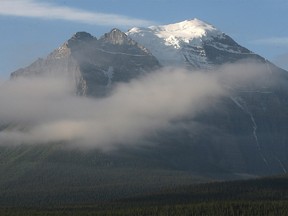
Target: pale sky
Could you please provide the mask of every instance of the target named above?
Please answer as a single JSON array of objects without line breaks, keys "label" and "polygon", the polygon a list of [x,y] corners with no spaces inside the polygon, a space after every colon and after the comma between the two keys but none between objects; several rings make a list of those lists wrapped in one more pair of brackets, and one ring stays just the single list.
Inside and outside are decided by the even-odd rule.
[{"label": "pale sky", "polygon": [[277,64],[288,70],[288,0],[283,0],[0,0],[0,31],[1,35],[0,46],[0,79],[7,79],[10,73],[19,68],[27,66],[40,57],[44,57],[71,37],[75,32],[86,31],[98,37],[116,27],[125,32],[132,27],[136,27],[174,23],[189,19],[197,18],[211,24],[231,37],[241,45]]}]

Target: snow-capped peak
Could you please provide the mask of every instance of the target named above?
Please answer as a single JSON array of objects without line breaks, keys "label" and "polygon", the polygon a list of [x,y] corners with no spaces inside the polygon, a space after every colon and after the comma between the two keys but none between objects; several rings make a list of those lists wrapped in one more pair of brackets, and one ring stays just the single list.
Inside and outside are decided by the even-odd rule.
[{"label": "snow-capped peak", "polygon": [[215,27],[202,21],[195,18],[196,19],[182,21],[182,22],[172,24],[156,26],[151,26],[147,28],[138,28],[136,27],[129,30],[128,35],[132,36],[135,34],[139,34],[144,36],[144,34],[150,32],[165,40],[165,44],[174,46],[176,48],[181,48],[179,43],[183,42],[185,43],[189,43],[196,39],[196,40],[204,36],[214,36],[223,34],[219,31]]},{"label": "snow-capped peak", "polygon": [[[127,32],[127,35],[150,50],[151,53],[164,65],[173,65],[182,64],[187,61],[185,56],[183,54],[183,47],[186,47],[187,45],[195,47],[201,47],[203,40],[209,40],[214,37],[222,37],[223,33],[215,28],[215,27],[200,20],[196,19],[192,19],[172,24],[156,26],[151,26],[147,28],[141,28],[135,27],[131,29]],[[197,56],[198,60],[206,62],[205,55],[202,60]]]},{"label": "snow-capped peak", "polygon": [[150,29],[154,30],[157,34],[159,36],[164,38],[168,38],[172,36],[181,40],[188,42],[194,39],[194,38],[198,38],[203,36],[207,36],[212,33],[216,34],[220,32],[214,27],[200,20],[196,19],[191,19],[193,20],[186,20],[178,23],[166,25],[158,26],[151,26]]}]

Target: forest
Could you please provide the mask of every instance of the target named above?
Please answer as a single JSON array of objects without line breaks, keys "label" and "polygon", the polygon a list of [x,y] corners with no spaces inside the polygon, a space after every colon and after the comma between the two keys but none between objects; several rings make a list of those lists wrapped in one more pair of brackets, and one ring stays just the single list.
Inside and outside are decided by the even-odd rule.
[{"label": "forest", "polygon": [[48,216],[53,215],[73,215],[77,216],[86,215],[288,215],[288,175],[248,180],[222,182],[216,182],[201,184],[195,184],[187,186],[175,187],[167,188],[160,192],[140,195],[128,198],[103,201],[98,201],[94,203],[83,203],[63,204],[61,203],[50,206],[46,205],[40,206],[5,206],[1,205],[0,210],[0,215],[7,216],[22,215],[37,216],[44,215]]}]

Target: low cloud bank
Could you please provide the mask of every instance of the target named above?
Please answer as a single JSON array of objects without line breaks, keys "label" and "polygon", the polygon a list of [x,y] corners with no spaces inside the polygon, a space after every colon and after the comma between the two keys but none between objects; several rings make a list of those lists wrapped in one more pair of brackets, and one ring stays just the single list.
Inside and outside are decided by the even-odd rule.
[{"label": "low cloud bank", "polygon": [[186,116],[193,117],[200,111],[210,107],[212,99],[227,95],[230,91],[226,86],[242,85],[258,78],[264,67],[241,65],[227,66],[213,72],[192,72],[182,69],[164,69],[133,80],[128,83],[120,83],[113,89],[113,93],[109,97],[98,99],[75,96],[73,92],[74,86],[70,84],[63,78],[47,78],[42,77],[27,79],[23,78],[10,81],[0,86],[0,125],[8,125],[5,129],[0,132],[0,145],[41,144],[62,141],[78,146],[107,149],[115,147],[119,144],[135,145],[138,141],[152,132],[169,126],[173,120]]}]

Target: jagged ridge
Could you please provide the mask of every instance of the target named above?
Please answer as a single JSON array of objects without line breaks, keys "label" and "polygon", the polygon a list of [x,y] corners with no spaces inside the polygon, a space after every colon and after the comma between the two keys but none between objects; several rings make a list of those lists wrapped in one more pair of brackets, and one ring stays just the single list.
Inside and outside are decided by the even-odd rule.
[{"label": "jagged ridge", "polygon": [[108,33],[107,33],[98,39],[85,32],[77,32],[70,39],[57,49],[50,54],[46,59],[40,59],[25,68],[20,69],[12,73],[10,77],[14,78],[20,76],[32,76],[44,74],[59,75],[66,76],[71,79],[76,83],[76,92],[80,95],[103,96],[109,92],[109,87],[115,82],[125,82],[144,73],[150,72],[160,67],[157,59],[142,46],[140,45],[118,29],[113,29]]}]

